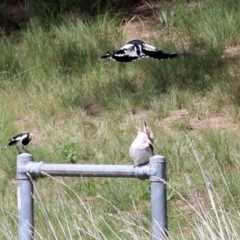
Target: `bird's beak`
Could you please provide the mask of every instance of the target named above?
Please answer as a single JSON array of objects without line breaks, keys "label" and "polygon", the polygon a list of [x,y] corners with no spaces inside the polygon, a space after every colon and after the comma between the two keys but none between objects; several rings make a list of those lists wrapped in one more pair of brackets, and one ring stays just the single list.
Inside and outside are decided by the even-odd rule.
[{"label": "bird's beak", "polygon": [[136,128],[138,131],[142,131],[142,129],[136,126]]},{"label": "bird's beak", "polygon": [[145,121],[144,122],[143,127],[145,133],[146,131],[146,129],[147,125]]}]

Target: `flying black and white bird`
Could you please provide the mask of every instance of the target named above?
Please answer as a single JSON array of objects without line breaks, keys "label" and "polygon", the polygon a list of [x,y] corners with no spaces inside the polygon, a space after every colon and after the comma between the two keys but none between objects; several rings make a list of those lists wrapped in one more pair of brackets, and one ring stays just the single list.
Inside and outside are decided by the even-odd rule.
[{"label": "flying black and white bird", "polygon": [[143,165],[149,163],[149,158],[153,156],[154,155],[154,151],[153,147],[154,137],[153,133],[149,127],[147,126],[146,122],[144,122],[143,129],[141,129],[137,127],[138,133],[137,137],[135,139],[132,143],[129,150],[130,156],[133,161],[134,161],[135,167],[141,165]]},{"label": "flying black and white bird", "polygon": [[140,40],[132,40],[118,50],[117,51],[113,51],[113,53],[108,52],[106,55],[101,56],[102,59],[108,58],[115,61],[122,62],[129,62],[138,60],[144,58],[148,57],[160,60],[177,57],[181,55],[185,55],[188,53],[182,52],[183,53],[174,52],[170,53],[159,49],[151,45],[145,43]]},{"label": "flying black and white bird", "polygon": [[24,147],[24,146],[28,145],[32,138],[33,134],[31,133],[22,133],[20,134],[19,134],[15,136],[11,139],[8,140],[10,141],[7,145],[0,150],[2,150],[14,145],[17,146],[17,147],[19,154],[21,153],[19,149],[19,147],[23,147],[22,148],[23,149],[27,152],[28,152]]}]

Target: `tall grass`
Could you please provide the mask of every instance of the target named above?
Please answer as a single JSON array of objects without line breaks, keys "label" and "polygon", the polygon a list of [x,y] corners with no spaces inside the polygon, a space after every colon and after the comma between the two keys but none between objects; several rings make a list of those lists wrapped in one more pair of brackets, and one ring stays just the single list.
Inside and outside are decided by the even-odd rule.
[{"label": "tall grass", "polygon": [[[144,119],[156,135],[155,152],[166,156],[168,165],[169,234],[172,239],[239,239],[239,233],[239,166],[239,106],[238,95],[239,91],[238,56],[231,58],[224,55],[225,47],[238,45],[239,22],[237,1],[203,1],[193,2],[193,8],[183,0],[159,5],[159,14],[154,21],[160,21],[162,25],[156,24],[156,29],[148,43],[170,51],[181,51],[181,42],[191,54],[183,58],[161,61],[147,59],[127,64],[98,59],[102,54],[117,49],[124,44],[125,35],[122,20],[108,12],[86,19],[66,18],[59,21],[49,21],[47,26],[32,17],[27,28],[1,41],[0,72],[0,127],[1,131],[0,144],[4,146],[8,139],[19,132],[33,132],[35,136],[28,148],[33,154],[36,161],[67,163],[132,164],[127,151],[136,134],[135,126],[141,126]],[[117,179],[51,179],[38,180],[35,184],[35,203],[36,239],[149,239],[151,234],[150,213],[150,194],[148,181]],[[16,149],[12,148],[1,152],[1,192],[1,239],[16,239],[17,233],[15,165]],[[164,25],[163,16],[171,18]],[[159,39],[157,33],[164,37]],[[172,14],[162,14],[167,11]]]}]

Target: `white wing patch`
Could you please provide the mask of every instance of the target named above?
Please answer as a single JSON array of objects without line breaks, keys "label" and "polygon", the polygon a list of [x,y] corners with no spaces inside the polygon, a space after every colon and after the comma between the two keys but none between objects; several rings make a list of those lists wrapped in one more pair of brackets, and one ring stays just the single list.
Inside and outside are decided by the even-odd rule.
[{"label": "white wing patch", "polygon": [[24,134],[23,136],[22,134],[21,140],[25,138],[27,138],[28,134]]},{"label": "white wing patch", "polygon": [[119,49],[121,50],[133,50],[134,44],[128,44],[124,45],[124,46]]},{"label": "white wing patch", "polygon": [[137,52],[132,49],[129,49],[125,51],[125,56],[128,55],[126,56],[135,57],[139,57],[137,53]]},{"label": "white wing patch", "polygon": [[24,136],[19,136],[17,137],[12,139],[12,141],[20,141],[23,137]]},{"label": "white wing patch", "polygon": [[148,51],[158,51],[160,50],[155,47],[148,44],[144,44],[143,46],[143,50],[144,49]]}]

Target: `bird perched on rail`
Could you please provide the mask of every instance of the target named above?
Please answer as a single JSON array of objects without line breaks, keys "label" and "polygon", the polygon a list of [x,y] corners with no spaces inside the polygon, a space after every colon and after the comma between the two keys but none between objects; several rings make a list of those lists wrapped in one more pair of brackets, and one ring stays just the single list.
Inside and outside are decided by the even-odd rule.
[{"label": "bird perched on rail", "polygon": [[137,127],[138,133],[137,137],[135,139],[132,143],[129,150],[130,156],[133,161],[134,161],[135,167],[141,165],[143,165],[149,163],[149,158],[153,156],[154,154],[153,144],[154,140],[154,136],[152,130],[147,126],[146,122],[144,122],[143,127],[143,129],[141,129]]},{"label": "bird perched on rail", "polygon": [[113,53],[108,52],[106,55],[101,56],[102,59],[108,58],[115,61],[122,62],[129,62],[138,60],[144,58],[148,57],[160,60],[177,57],[181,55],[184,55],[189,54],[184,52],[180,53],[176,52],[172,52],[172,53],[161,50],[151,45],[145,43],[140,40],[132,40],[118,50],[117,51],[113,51]]},{"label": "bird perched on rail", "polygon": [[31,133],[22,133],[20,134],[19,134],[15,136],[11,139],[9,139],[10,142],[4,147],[0,150],[3,150],[9,147],[14,145],[17,146],[17,151],[18,149],[19,155],[21,153],[19,149],[19,147],[23,147],[22,148],[23,149],[27,152],[28,152],[24,147],[24,146],[28,145],[32,138],[33,134]]}]

